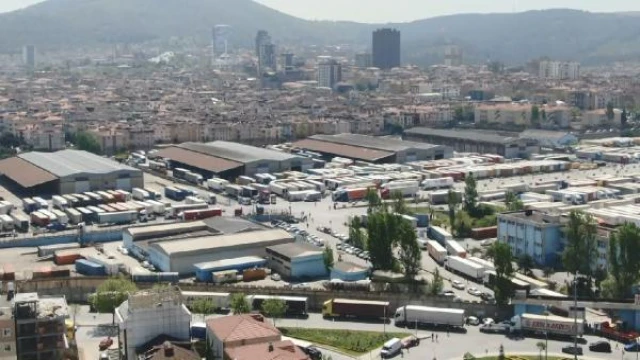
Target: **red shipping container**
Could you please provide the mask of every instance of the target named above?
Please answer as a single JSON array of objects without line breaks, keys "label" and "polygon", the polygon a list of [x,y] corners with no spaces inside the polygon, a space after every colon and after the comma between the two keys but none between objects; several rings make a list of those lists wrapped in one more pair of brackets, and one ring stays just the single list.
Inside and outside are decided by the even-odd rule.
[{"label": "red shipping container", "polygon": [[471,237],[476,240],[482,240],[490,238],[494,238],[497,237],[497,226],[492,226],[494,227],[476,228],[472,229],[472,232]]},{"label": "red shipping container", "polygon": [[76,260],[83,258],[80,254],[76,253],[64,253],[62,254],[57,254],[54,256],[54,260],[55,264],[60,265],[70,265],[74,264]]}]

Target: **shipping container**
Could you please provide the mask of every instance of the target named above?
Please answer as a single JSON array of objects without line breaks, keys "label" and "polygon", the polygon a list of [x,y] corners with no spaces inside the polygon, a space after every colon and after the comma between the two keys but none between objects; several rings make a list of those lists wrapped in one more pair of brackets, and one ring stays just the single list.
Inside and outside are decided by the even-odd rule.
[{"label": "shipping container", "polygon": [[69,204],[67,200],[63,197],[58,195],[54,195],[52,198],[52,204],[54,208],[64,211],[65,209],[69,207]]},{"label": "shipping container", "polygon": [[65,214],[66,214],[71,224],[78,224],[82,222],[83,222],[83,216],[77,209],[69,208],[65,210]]},{"label": "shipping container", "polygon": [[431,239],[438,241],[442,246],[446,246],[446,241],[454,239],[453,238],[453,237],[449,232],[438,226],[429,226],[427,233],[428,237]]},{"label": "shipping container", "polygon": [[79,259],[75,261],[75,268],[77,273],[88,276],[106,276],[105,266],[88,260],[83,259]]},{"label": "shipping container", "polygon": [[447,256],[444,263],[444,267],[449,271],[454,272],[471,279],[475,281],[481,281],[483,278],[485,270],[483,266],[469,260],[456,256]]},{"label": "shipping container", "polygon": [[69,206],[74,208],[80,206],[80,200],[74,196],[70,194],[64,194],[66,195],[62,195],[62,196],[67,202]]},{"label": "shipping container", "polygon": [[20,213],[13,213],[11,216],[14,221],[14,226],[17,231],[22,232],[27,232],[29,231],[30,219],[29,217]]},{"label": "shipping container", "polygon": [[77,259],[81,259],[84,257],[80,253],[79,249],[72,249],[68,250],[58,250],[54,251],[54,263],[57,265],[70,265],[75,263]]},{"label": "shipping container", "polygon": [[329,299],[323,303],[322,314],[324,318],[347,318],[359,320],[380,320],[385,321],[392,316],[389,308],[390,302],[380,301],[357,300],[347,299],[337,299]]},{"label": "shipping container", "polygon": [[4,215],[0,215],[0,231],[13,231],[15,226],[13,218],[9,215],[3,214]]},{"label": "shipping container", "polygon": [[49,207],[49,205],[47,201],[40,197],[33,197],[33,199],[37,204],[37,208],[40,209],[48,209]]},{"label": "shipping container", "polygon": [[[146,190],[139,188],[133,188],[132,191],[132,198],[136,200],[143,201],[149,199],[150,199],[150,195]],[[166,188],[165,190],[165,197],[166,195]]]},{"label": "shipping container", "polygon": [[486,239],[495,238],[497,237],[497,226],[491,226],[493,227],[476,228],[472,229],[471,238],[472,238],[476,240],[482,240]]},{"label": "shipping container", "polygon": [[52,209],[51,212],[56,215],[57,221],[58,223],[63,224],[67,224],[70,222],[66,213],[60,210],[56,209]]},{"label": "shipping container", "polygon": [[181,213],[183,221],[192,221],[205,219],[217,216],[222,216],[222,208],[210,208],[208,209],[204,209],[186,210]]},{"label": "shipping container", "polygon": [[116,202],[116,200],[114,196],[105,191],[97,191],[96,194],[98,194],[101,198],[103,203],[110,204],[114,202]]},{"label": "shipping container", "polygon": [[428,254],[439,264],[443,264],[447,256],[447,251],[441,244],[434,240],[427,240],[426,245]]},{"label": "shipping container", "polygon": [[80,243],[68,243],[66,244],[60,244],[46,245],[37,247],[38,257],[44,257],[53,255],[56,251],[76,249],[80,248]]},{"label": "shipping container", "polygon": [[466,251],[457,241],[453,240],[449,240],[447,241],[446,242],[446,246],[448,254],[454,256],[458,256],[462,258],[466,258]]},{"label": "shipping container", "polygon": [[79,207],[75,209],[82,215],[82,221],[86,224],[90,224],[96,221],[97,221],[97,214],[89,209],[83,207]]},{"label": "shipping container", "polygon": [[451,188],[454,184],[454,179],[451,177],[446,177],[442,178],[436,178],[426,179],[420,184],[421,186],[424,190],[428,190],[444,188]]},{"label": "shipping container", "polygon": [[400,327],[416,325],[431,326],[457,327],[462,328],[465,323],[465,309],[456,309],[437,307],[430,307],[414,305],[407,305],[396,309],[394,316],[395,321],[395,325]]},{"label": "shipping container", "polygon": [[242,278],[244,282],[248,282],[253,281],[265,279],[267,275],[266,269],[264,268],[256,268],[252,269],[247,269],[243,270],[242,274]]},{"label": "shipping container", "polygon": [[253,310],[256,311],[262,312],[262,304],[265,300],[275,298],[285,301],[286,307],[285,316],[307,316],[307,297],[278,296],[264,295],[251,295],[247,297],[250,303]]},{"label": "shipping container", "polygon": [[137,211],[127,211],[123,212],[118,212],[102,213],[98,214],[98,223],[103,224],[129,224],[136,221],[139,215]]},{"label": "shipping container", "polygon": [[30,218],[31,222],[34,226],[45,227],[48,225],[50,221],[48,216],[39,211],[35,211],[30,214]]},{"label": "shipping container", "polygon": [[207,180],[207,188],[215,192],[222,192],[225,190],[225,186],[230,183],[229,182],[229,181],[223,179],[217,178],[214,178]]},{"label": "shipping container", "polygon": [[29,198],[25,198],[22,200],[23,208],[24,212],[28,214],[39,209],[39,204],[34,201],[33,199]]}]

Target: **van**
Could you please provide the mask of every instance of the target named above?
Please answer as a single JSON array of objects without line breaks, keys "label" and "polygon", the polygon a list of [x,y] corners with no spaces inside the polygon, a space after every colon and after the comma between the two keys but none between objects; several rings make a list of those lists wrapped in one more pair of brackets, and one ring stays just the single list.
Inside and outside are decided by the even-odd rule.
[{"label": "van", "polygon": [[421,250],[427,250],[427,244],[428,240],[419,238],[417,240],[419,246]]},{"label": "van", "polygon": [[381,358],[385,359],[386,358],[390,358],[396,355],[402,351],[402,343],[400,339],[398,338],[393,338],[384,343],[380,353]]}]

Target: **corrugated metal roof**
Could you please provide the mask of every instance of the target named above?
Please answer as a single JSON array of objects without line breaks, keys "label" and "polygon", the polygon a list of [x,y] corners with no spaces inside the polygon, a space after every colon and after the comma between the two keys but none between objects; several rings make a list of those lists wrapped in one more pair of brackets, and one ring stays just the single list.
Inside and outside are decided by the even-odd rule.
[{"label": "corrugated metal roof", "polygon": [[290,239],[293,243],[294,239],[287,231],[279,229],[273,230],[257,231],[227,235],[210,236],[191,238],[181,240],[157,242],[149,245],[157,248],[165,254],[169,256],[180,255],[185,255],[232,246],[237,246],[239,247],[253,244],[266,243],[277,240],[286,239]]},{"label": "corrugated metal roof", "polygon": [[317,247],[310,244],[304,243],[295,243],[291,244],[277,245],[268,247],[266,249],[282,255],[290,259],[314,255],[322,254],[324,252]]},{"label": "corrugated metal roof", "polygon": [[475,130],[456,130],[438,129],[422,127],[413,128],[405,130],[405,134],[410,134],[432,136],[455,139],[475,141],[479,142],[503,144],[516,143],[522,141],[516,136],[504,136],[497,133],[492,133]]},{"label": "corrugated metal roof", "polygon": [[293,146],[309,150],[353,159],[357,159],[367,161],[375,161],[389,157],[395,154],[392,152],[370,149],[362,147],[339,144],[309,139],[305,139],[294,143]]},{"label": "corrugated metal roof", "polygon": [[18,157],[12,157],[0,161],[0,174],[2,174],[15,182],[25,188],[29,188],[38,185],[59,179],[55,175],[29,162]]},{"label": "corrugated metal roof", "polygon": [[59,177],[65,177],[80,174],[106,174],[114,172],[141,172],[140,170],[124,165],[112,160],[85,151],[77,150],[62,150],[54,153],[32,152],[17,155],[22,159]]},{"label": "corrugated metal roof", "polygon": [[298,156],[270,149],[246,145],[238,143],[222,141],[217,141],[208,143],[185,143],[178,146],[186,149],[243,163],[255,162],[263,160],[280,161],[285,161],[297,158],[306,159]]},{"label": "corrugated metal roof", "polygon": [[190,166],[215,173],[219,173],[241,167],[243,164],[235,161],[231,161],[223,158],[218,157],[212,154],[204,153],[199,151],[186,148],[182,148],[185,146],[180,145],[180,147],[176,146],[171,147],[158,151],[157,156],[170,159]]},{"label": "corrugated metal roof", "polygon": [[260,257],[254,256],[247,256],[243,257],[235,258],[199,263],[192,265],[197,269],[205,269],[205,270],[214,268],[229,267],[248,264],[259,263],[266,261],[265,259]]},{"label": "corrugated metal roof", "polygon": [[380,137],[357,134],[343,133],[344,134],[328,135],[315,135],[310,137],[310,139],[346,145],[364,147],[377,150],[394,152],[414,149],[427,150],[442,146],[430,144],[408,141],[386,137]]},{"label": "corrugated metal roof", "polygon": [[148,226],[141,226],[131,227],[125,230],[127,232],[133,237],[134,241],[138,237],[142,237],[157,234],[163,236],[167,236],[186,232],[197,231],[207,229],[207,224],[202,221],[194,221],[192,222],[163,224]]}]

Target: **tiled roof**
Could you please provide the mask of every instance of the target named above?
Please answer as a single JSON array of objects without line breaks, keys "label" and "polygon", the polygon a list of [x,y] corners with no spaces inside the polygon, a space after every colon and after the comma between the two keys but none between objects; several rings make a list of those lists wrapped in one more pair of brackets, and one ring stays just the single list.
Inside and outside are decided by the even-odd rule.
[{"label": "tiled roof", "polygon": [[234,315],[208,320],[206,324],[209,330],[214,333],[217,338],[224,342],[228,342],[271,337],[280,335],[279,330],[269,323],[259,321],[248,315]]}]

